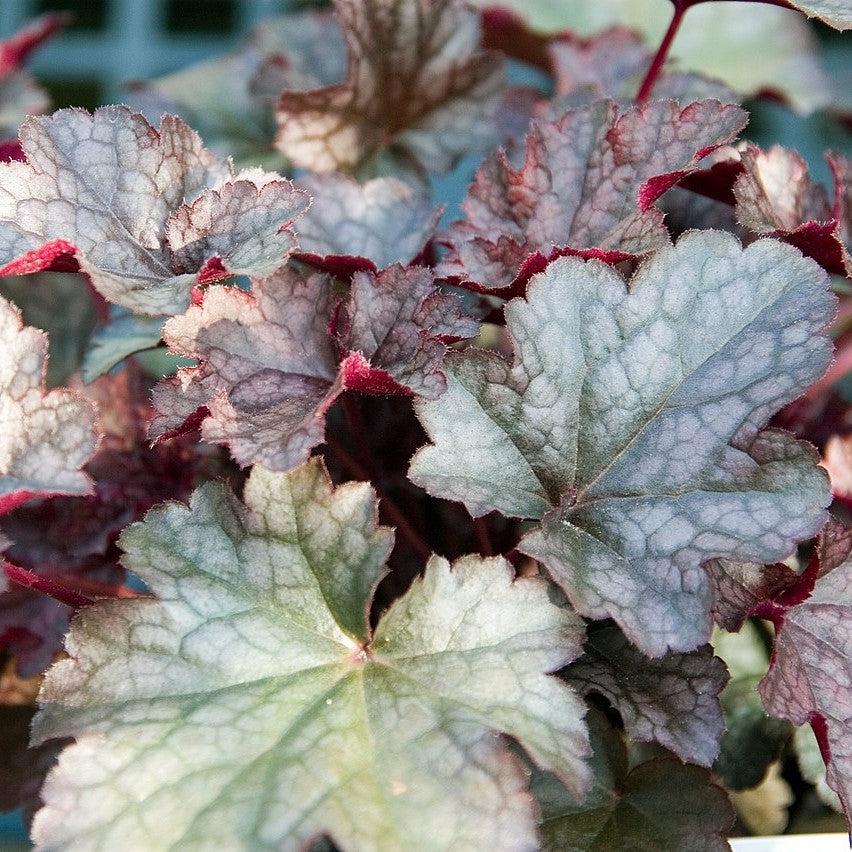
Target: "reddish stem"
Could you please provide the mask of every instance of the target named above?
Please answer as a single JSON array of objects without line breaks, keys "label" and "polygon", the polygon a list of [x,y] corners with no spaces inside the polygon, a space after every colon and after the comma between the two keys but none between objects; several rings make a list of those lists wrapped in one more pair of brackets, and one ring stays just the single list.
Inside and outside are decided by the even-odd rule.
[{"label": "reddish stem", "polygon": [[391,521],[397,528],[419,558],[426,562],[431,555],[431,549],[410,523],[403,512],[382,490],[376,481],[371,481],[371,476],[364,466],[357,460],[336,440],[327,434],[326,443],[351,476],[358,480],[371,482],[380,500],[380,506]]},{"label": "reddish stem", "polygon": [[636,98],[637,103],[641,104],[647,101],[667,59],[673,41],[678,31],[684,15],[690,5],[682,0],[674,0],[674,13],[661,43],[643,80]]},{"label": "reddish stem", "polygon": [[25,568],[3,561],[2,565],[8,578],[17,585],[43,593],[58,601],[75,609],[91,604],[95,599],[60,584],[47,577],[41,576]]}]

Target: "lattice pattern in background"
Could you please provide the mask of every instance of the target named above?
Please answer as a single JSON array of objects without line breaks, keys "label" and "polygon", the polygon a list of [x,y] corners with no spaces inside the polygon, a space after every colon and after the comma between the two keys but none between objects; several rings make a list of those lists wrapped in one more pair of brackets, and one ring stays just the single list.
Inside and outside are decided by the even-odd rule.
[{"label": "lattice pattern in background", "polygon": [[75,24],[40,49],[29,64],[39,79],[51,93],[55,106],[77,105],[91,107],[101,103],[123,101],[122,84],[128,80],[157,76],[225,50],[260,20],[298,4],[285,0],[0,0],[0,39],[10,35],[29,19],[46,11],[66,9],[74,14]]}]

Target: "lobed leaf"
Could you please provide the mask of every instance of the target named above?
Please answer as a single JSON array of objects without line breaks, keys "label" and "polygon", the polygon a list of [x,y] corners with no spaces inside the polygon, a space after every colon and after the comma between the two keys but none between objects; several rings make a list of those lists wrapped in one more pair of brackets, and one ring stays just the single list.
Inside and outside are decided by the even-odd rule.
[{"label": "lobed leaf", "polygon": [[541,578],[515,579],[506,560],[466,557],[451,565],[438,557],[370,631],[366,614],[392,544],[392,532],[376,526],[376,500],[368,484],[352,483],[335,490],[316,459],[287,476],[254,467],[245,489],[245,507],[219,485],[202,486],[187,507],[167,503],[122,535],[126,566],[142,577],[160,599],[100,602],[78,614],[68,638],[71,659],[56,664],[47,675],[34,730],[36,740],[73,733],[78,742],[63,752],[43,791],[45,803],[32,828],[38,848],[84,844],[178,847],[186,844],[299,848],[322,833],[343,849],[457,848],[461,846],[526,849],[535,842],[535,812],[522,767],[496,732],[512,735],[541,766],[557,773],[578,796],[589,781],[583,707],[569,689],[547,674],[579,655],[583,627]]},{"label": "lobed leaf", "polygon": [[724,664],[708,645],[688,654],[670,653],[658,659],[649,659],[634,649],[619,629],[609,621],[591,625],[583,655],[566,670],[565,677],[581,694],[600,693],[619,711],[628,733],[634,740],[659,743],[677,754],[682,760],[710,767],[717,757],[724,726],[719,694],[729,678]]},{"label": "lobed leaf", "polygon": [[319,173],[353,170],[378,155],[388,144],[405,153],[432,171],[447,171],[463,154],[483,148],[494,140],[491,119],[503,81],[499,55],[479,50],[479,17],[459,0],[336,0],[336,10],[349,50],[349,71],[345,82],[313,90],[282,92],[278,102],[278,148],[297,165]]},{"label": "lobed leaf", "polygon": [[192,286],[235,274],[267,275],[282,265],[296,244],[289,225],[307,206],[305,195],[279,176],[257,171],[234,176],[229,163],[221,162],[202,146],[200,138],[180,119],[165,115],[157,131],[140,115],[120,106],[99,108],[93,114],[73,109],[60,110],[49,117],[31,117],[21,128],[21,145],[28,161],[0,165],[0,274],[24,274],[46,269],[79,267],[104,297],[137,313],[166,314],[185,310]]},{"label": "lobed leaf", "polygon": [[543,562],[580,613],[593,618],[612,617],[635,645],[651,656],[695,649],[710,637],[711,584],[702,564],[713,557],[765,562],[780,560],[821,527],[830,496],[813,448],[775,430],[760,431],[772,415],[824,371],[831,359],[831,343],[825,331],[835,309],[826,274],[796,250],[772,240],[758,241],[744,250],[733,236],[718,231],[690,232],[646,261],[628,284],[615,270],[598,262],[562,257],[531,281],[527,300],[514,300],[506,306],[507,327],[516,351],[512,366],[495,353],[472,350],[447,358],[448,390],[439,400],[416,402],[416,411],[432,442],[413,457],[408,476],[432,495],[463,502],[475,517],[495,510],[510,516],[542,520],[520,541],[519,550]]},{"label": "lobed leaf", "polygon": [[506,294],[520,290],[531,275],[542,270],[548,261],[567,254],[601,259],[612,263],[644,254],[670,243],[661,212],[653,204],[666,191],[696,168],[699,161],[716,147],[732,140],[746,123],[747,116],[739,107],[711,100],[695,102],[682,109],[675,101],[656,101],[624,110],[611,100],[569,111],[555,121],[534,123],[528,136],[524,164],[517,170],[500,151],[480,166],[463,204],[466,220],[452,224],[442,239],[450,250],[438,267],[439,274],[474,288]]},{"label": "lobed leaf", "polygon": [[62,494],[83,495],[92,493],[92,481],[82,468],[95,451],[99,441],[95,408],[78,394],[64,389],[45,390],[46,360],[48,345],[47,335],[37,329],[23,325],[20,312],[13,304],[0,297],[0,339],[3,343],[3,356],[0,360],[0,515],[9,511],[32,497]]},{"label": "lobed leaf", "polygon": [[391,266],[376,275],[362,271],[354,276],[348,300],[339,309],[332,277],[317,272],[305,278],[293,269],[284,269],[271,278],[254,281],[251,294],[234,287],[216,287],[206,294],[203,304],[167,321],[163,337],[174,353],[199,360],[199,366],[184,368],[154,389],[154,404],[161,415],[152,423],[151,435],[157,439],[176,433],[196,417],[205,440],[227,444],[239,464],[261,463],[275,470],[290,470],[305,460],[312,448],[323,442],[325,412],[346,388],[368,392],[437,395],[446,383],[440,367],[446,347],[439,337],[475,334],[476,324],[460,316],[454,299],[436,292],[432,275],[426,268]]},{"label": "lobed leaf", "polygon": [[725,836],[734,823],[734,814],[725,792],[713,784],[709,772],[669,757],[656,758],[630,765],[624,742],[598,712],[591,712],[588,717],[594,752],[592,763],[594,778],[591,789],[582,802],[573,801],[553,776],[542,773],[533,775],[533,788],[542,810],[542,848],[550,852],[631,852],[638,849],[695,850],[722,852],[729,848]]}]

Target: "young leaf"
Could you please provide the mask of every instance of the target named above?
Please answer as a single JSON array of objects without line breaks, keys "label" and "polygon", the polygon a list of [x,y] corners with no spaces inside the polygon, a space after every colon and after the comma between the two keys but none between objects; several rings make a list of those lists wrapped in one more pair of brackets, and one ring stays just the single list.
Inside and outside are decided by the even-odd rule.
[{"label": "young leaf", "polygon": [[507,327],[515,346],[515,364],[509,365],[497,354],[473,350],[446,358],[448,391],[436,401],[418,402],[415,409],[433,444],[414,455],[408,476],[433,495],[461,501],[475,517],[494,510],[510,516],[543,520],[519,543],[519,550],[542,561],[581,614],[594,618],[613,617],[633,643],[649,655],[691,650],[709,640],[712,587],[701,563],[716,557],[767,562],[785,558],[797,543],[819,530],[830,496],[813,448],[775,430],[760,431],[770,416],[823,372],[831,359],[831,343],[825,332],[836,305],[825,272],[790,246],[764,239],[743,250],[733,235],[704,230],[683,235],[675,246],[660,250],[642,265],[629,284],[613,269],[598,262],[562,257],[531,282],[527,300],[514,300],[506,306]]},{"label": "young leaf", "polygon": [[588,721],[594,752],[592,760],[594,780],[590,791],[582,802],[573,801],[564,788],[551,774],[534,773],[533,788],[542,810],[542,848],[548,852],[633,852],[637,850],[701,850],[705,852],[723,852],[729,848],[725,838],[734,821],[734,813],[724,792],[713,784],[709,772],[698,767],[684,764],[672,757],[655,758],[630,767],[626,748],[619,734],[612,730],[601,714],[590,711]]},{"label": "young leaf", "polygon": [[660,196],[697,167],[699,160],[718,146],[732,140],[748,120],[741,108],[711,100],[692,103],[683,109],[674,101],[655,101],[623,111],[614,101],[603,101],[568,112],[554,122],[535,122],[528,136],[524,165],[515,170],[503,152],[492,155],[479,169],[463,204],[466,220],[452,224],[443,238],[450,254],[438,266],[439,274],[486,291],[517,292],[531,275],[542,270],[548,261],[568,253],[615,262],[647,253],[670,242],[661,211],[653,205]]},{"label": "young leaf", "polygon": [[[464,336],[477,330],[469,320],[460,318],[454,299],[436,292],[431,273],[424,268],[392,266],[375,276],[365,272],[355,274],[348,303],[337,313],[332,278],[317,272],[306,278],[289,268],[268,279],[255,281],[251,294],[234,287],[217,287],[207,292],[203,304],[167,321],[164,337],[173,353],[200,360],[199,366],[185,368],[155,388],[154,401],[160,415],[152,425],[151,436],[158,438],[176,433],[192,416],[201,417],[201,432],[206,441],[226,443],[239,464],[261,463],[275,470],[290,470],[305,460],[312,448],[324,440],[324,414],[346,387],[367,392],[437,395],[446,384],[440,366],[446,347],[439,336]],[[330,325],[338,338],[328,333]]]},{"label": "young leaf", "polygon": [[213,281],[231,274],[268,275],[283,264],[296,243],[288,225],[307,207],[307,197],[287,180],[259,172],[232,175],[231,168],[202,147],[200,137],[179,119],[165,115],[158,131],[126,107],[102,107],[93,114],[73,109],[60,110],[49,117],[32,117],[22,126],[20,139],[27,161],[0,164],[0,274],[23,274],[51,268],[67,269],[79,266],[106,299],[143,314],[170,314],[185,309],[193,284]]},{"label": "young leaf", "polygon": [[849,239],[849,216],[852,209],[852,188],[847,160],[836,155],[828,155],[828,161],[835,177],[835,198],[831,203],[825,189],[811,179],[805,162],[797,152],[774,146],[766,152],[750,144],[740,154],[743,171],[733,185],[737,217],[741,224],[755,233],[774,236],[796,246],[807,256],[812,257],[830,272],[852,275],[852,258],[844,240]]},{"label": "young leaf", "polygon": [[47,334],[23,324],[19,310],[0,296],[0,338],[3,342],[3,357],[0,361],[0,516],[33,497],[66,494],[84,495],[93,493],[91,479],[81,469],[94,452],[99,441],[94,407],[78,394],[64,389],[45,390],[46,359],[48,346]]},{"label": "young leaf", "polygon": [[619,712],[629,735],[637,741],[655,741],[675,752],[682,760],[710,767],[718,754],[724,724],[718,696],[728,679],[726,667],[707,645],[690,654],[670,653],[659,659],[649,659],[634,649],[617,627],[608,621],[591,625],[583,655],[566,670],[565,677],[583,695],[596,692],[606,697]]},{"label": "young leaf", "polygon": [[311,207],[299,221],[299,251],[297,257],[315,267],[347,279],[354,272],[360,270],[376,271],[396,263],[409,264],[420,257],[433,234],[444,209],[433,206],[428,197],[419,193],[407,184],[394,178],[378,178],[362,184],[345,175],[314,176],[301,180],[300,184],[313,199]]},{"label": "young leaf", "polygon": [[828,784],[838,795],[848,820],[852,823],[852,637],[848,628],[852,614],[852,558],[848,557],[838,565],[831,559],[821,560],[812,592],[807,598],[785,612],[774,642],[772,665],[758,687],[768,713],[799,726],[810,721],[816,735],[827,767]]},{"label": "young leaf", "polygon": [[568,688],[547,674],[578,655],[584,628],[541,578],[515,579],[506,560],[465,557],[452,566],[438,556],[370,632],[366,613],[392,544],[391,531],[376,527],[376,500],[368,484],[352,483],[333,490],[320,461],[314,460],[288,476],[254,468],[245,489],[245,507],[219,485],[205,485],[195,493],[189,508],[169,503],[123,533],[124,562],[162,599],[101,602],[80,612],[68,637],[71,659],[55,664],[46,677],[35,727],[36,741],[73,732],[78,742],[64,752],[44,789],[45,807],[36,817],[33,837],[42,847],[88,843],[175,847],[187,842],[219,846],[300,846],[323,832],[344,849],[481,847],[525,850],[535,842],[535,812],[522,767],[496,732],[514,736],[538,764],[558,774],[578,796],[589,781],[583,706]]},{"label": "young leaf", "polygon": [[446,171],[462,154],[482,148],[493,141],[493,128],[490,121],[503,80],[500,56],[478,50],[479,36],[478,15],[457,0],[337,0],[336,9],[349,49],[349,72],[346,82],[309,91],[283,91],[278,101],[278,148],[297,165],[319,173],[354,170],[390,145],[414,158],[431,171]]}]

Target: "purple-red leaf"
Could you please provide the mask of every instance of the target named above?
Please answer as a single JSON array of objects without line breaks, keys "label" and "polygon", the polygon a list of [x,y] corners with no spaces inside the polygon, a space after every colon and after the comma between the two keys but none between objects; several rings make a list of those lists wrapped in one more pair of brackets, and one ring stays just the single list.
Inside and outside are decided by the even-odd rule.
[{"label": "purple-red leaf", "polygon": [[455,300],[436,291],[430,270],[420,267],[405,268],[394,265],[376,275],[363,271],[354,276],[348,300],[339,306],[331,276],[317,272],[306,278],[288,268],[267,279],[255,281],[251,294],[234,287],[212,288],[199,305],[165,323],[164,338],[174,353],[199,360],[199,366],[186,368],[157,387],[153,398],[160,415],[152,425],[152,437],[169,436],[200,422],[203,439],[226,444],[240,465],[261,463],[273,470],[290,470],[305,460],[311,449],[323,441],[326,411],[345,388],[371,393],[397,393],[436,396],[446,385],[440,366],[446,347],[441,338],[454,339],[475,333],[477,326],[459,315]]},{"label": "purple-red leaf", "polygon": [[309,91],[283,91],[278,102],[278,148],[296,164],[320,173],[355,169],[390,145],[416,159],[431,171],[449,169],[460,156],[492,141],[493,129],[488,121],[495,108],[503,77],[500,57],[478,49],[480,37],[478,15],[457,0],[336,0],[336,9],[349,49],[349,72],[346,82]]},{"label": "purple-red leaf", "polygon": [[268,275],[283,264],[295,244],[289,225],[307,205],[307,197],[281,177],[256,170],[234,176],[230,166],[203,148],[199,136],[180,119],[165,115],[158,131],[140,115],[120,106],[100,108],[93,114],[73,109],[61,110],[48,117],[30,117],[21,129],[21,145],[28,161],[0,164],[0,274],[24,274],[46,269],[81,269],[106,299],[141,313],[166,314],[186,309],[192,285],[234,273]]},{"label": "purple-red leaf", "polygon": [[[772,715],[799,725],[809,722],[814,729],[827,769],[828,784],[838,794],[848,819],[852,822],[852,632],[848,629],[852,616],[852,560],[849,556],[850,537],[829,527],[831,542],[820,544],[821,555],[835,557],[815,560],[813,590],[798,603],[791,596],[777,603],[783,611],[774,646],[772,665],[759,687],[767,711]],[[846,558],[838,563],[837,542],[845,542]]]},{"label": "purple-red leaf", "polygon": [[450,252],[438,268],[439,274],[480,290],[505,293],[521,290],[527,279],[559,255],[576,255],[612,263],[644,254],[669,243],[669,235],[654,201],[697,167],[700,160],[718,146],[731,141],[746,123],[746,115],[739,107],[710,100],[693,103],[682,110],[675,101],[656,101],[624,111],[613,100],[570,111],[554,122],[536,122],[528,135],[525,161],[521,169],[514,169],[504,154],[496,153],[481,166],[463,204],[466,220],[451,225],[444,238]]},{"label": "purple-red leaf", "polygon": [[827,156],[835,181],[834,199],[830,199],[824,187],[812,180],[805,162],[797,152],[774,146],[766,151],[750,144],[741,153],[743,171],[733,185],[737,217],[741,224],[755,233],[777,237],[799,248],[805,255],[813,258],[829,272],[852,275],[852,261],[848,246],[852,192],[849,167],[846,159],[837,155]]}]

